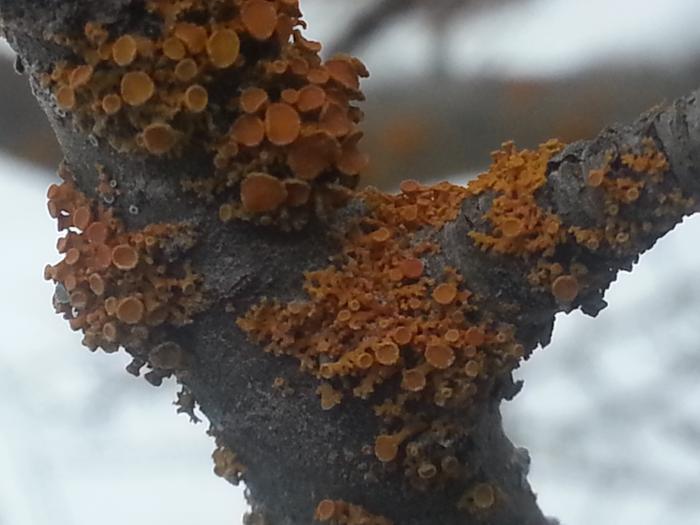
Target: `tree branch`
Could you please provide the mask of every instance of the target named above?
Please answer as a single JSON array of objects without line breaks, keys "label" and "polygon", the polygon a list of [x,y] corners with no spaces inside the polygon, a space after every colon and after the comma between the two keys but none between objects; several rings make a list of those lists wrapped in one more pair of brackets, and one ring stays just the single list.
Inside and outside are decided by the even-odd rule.
[{"label": "tree branch", "polygon": [[[594,316],[604,306],[603,294],[620,269],[630,269],[637,256],[697,208],[700,112],[695,94],[653,110],[630,126],[605,129],[596,139],[563,146],[553,140],[535,151],[518,151],[510,144],[494,154],[491,170],[466,188],[444,184],[429,188],[408,180],[394,197],[370,190],[349,195],[340,189],[356,180],[350,167],[363,163],[356,149],[358,115],[348,101],[360,97],[354,83],[362,69],[358,62],[343,56],[337,63],[320,64],[316,46],[298,36],[289,42],[297,6],[290,0],[254,0],[241,6],[219,1],[193,2],[192,9],[167,1],[0,1],[3,31],[20,55],[67,158],[62,173],[65,183],[49,190],[49,210],[68,233],[58,247],[66,255],[46,275],[57,283],[55,304],[75,329],[84,331],[86,345],[112,352],[123,346],[135,358],[129,369],[155,384],[173,374],[184,385],[180,408],[190,409],[192,395],[212,423],[217,472],[232,481],[246,480],[256,511],[267,523],[301,525],[316,519],[333,523],[388,523],[401,525],[488,523],[494,525],[547,524],[525,477],[530,462],[503,434],[498,405],[520,387],[510,374],[538,345],[547,345],[555,313],[579,308]],[[257,103],[242,101],[246,89],[263,88],[269,101],[264,139],[252,140],[235,123],[245,115],[256,115]],[[323,86],[324,96],[333,101],[306,113],[301,109],[284,118],[269,109],[285,105],[299,108],[299,94],[308,85]],[[192,56],[198,71],[197,84],[210,95],[203,111],[190,90],[196,80],[179,78],[176,64]],[[287,140],[295,116],[304,112],[302,129]],[[294,152],[307,137],[323,136],[300,154]],[[118,94],[120,107],[113,112],[109,94]],[[262,10],[246,22],[245,8]],[[274,5],[276,15],[271,25],[266,13]]]}]

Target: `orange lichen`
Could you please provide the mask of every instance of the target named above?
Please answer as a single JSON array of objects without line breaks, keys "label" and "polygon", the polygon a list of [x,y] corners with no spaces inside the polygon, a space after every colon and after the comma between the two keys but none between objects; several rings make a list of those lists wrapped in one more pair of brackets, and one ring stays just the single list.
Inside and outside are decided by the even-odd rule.
[{"label": "orange lichen", "polygon": [[244,25],[248,32],[257,40],[266,40],[270,38],[276,29],[278,18],[274,3],[264,0],[249,0],[241,7],[241,18]]},{"label": "orange lichen", "polygon": [[388,366],[396,364],[400,356],[400,351],[398,346],[392,342],[383,342],[374,347],[375,360],[379,363]]},{"label": "orange lichen", "polygon": [[[418,239],[417,235],[425,225],[437,228],[456,218],[466,194],[466,189],[444,183],[433,187],[403,185],[407,191],[393,197],[370,190],[361,194],[369,211],[347,233],[340,253],[327,268],[309,272],[305,276],[306,301],[295,301],[287,304],[265,299],[237,322],[253,340],[277,355],[288,354],[298,359],[301,370],[319,378],[322,409],[331,408],[349,396],[372,400],[375,413],[383,422],[381,433],[375,437],[373,453],[380,462],[409,461],[402,452],[408,437],[417,434],[427,443],[437,443],[441,427],[426,424],[414,407],[429,405],[467,411],[489,380],[480,373],[471,375],[464,369],[471,360],[478,361],[489,374],[512,369],[522,357],[523,351],[514,351],[514,330],[470,314],[477,311],[468,301],[470,294],[458,272],[448,267],[442,276],[427,275],[424,259],[437,249],[435,245]],[[442,481],[447,474],[437,473],[433,479]],[[452,347],[458,343],[465,345],[463,352]],[[458,426],[450,428],[449,432],[460,433]],[[416,472],[417,465],[408,469],[422,480]],[[428,463],[438,464],[441,455]],[[432,296],[437,288],[439,303]],[[406,222],[407,209],[412,220]]]},{"label": "orange lichen", "polygon": [[292,144],[297,138],[301,130],[301,121],[299,115],[295,109],[286,103],[274,103],[267,107],[265,115],[265,129],[268,140],[273,144],[280,146]]},{"label": "orange lichen", "polygon": [[372,514],[362,507],[354,505],[342,500],[323,499],[318,503],[314,512],[314,520],[321,522],[328,522],[332,525],[393,525],[391,521],[383,517]]},{"label": "orange lichen", "polygon": [[[362,134],[356,127],[363,115],[351,102],[364,98],[359,90],[359,78],[369,74],[359,60],[342,55],[324,63],[319,56],[320,45],[301,36],[303,23],[297,2],[286,0],[240,0],[224,7],[218,3],[184,2],[170,4],[155,0],[146,0],[145,8],[162,25],[153,25],[147,36],[123,32],[121,26],[87,23],[84,37],[60,38],[60,44],[69,47],[75,60],[58,64],[46,76],[60,110],[71,112],[80,128],[99,137],[106,137],[111,145],[122,152],[138,149],[154,155],[179,155],[192,146],[211,154],[214,172],[206,178],[182,181],[182,187],[208,200],[214,195],[226,201],[231,217],[275,223],[286,229],[301,228],[313,212],[325,212],[340,205],[349,196],[342,188],[353,188],[369,160],[357,147]],[[239,185],[251,173],[263,171],[281,179],[307,180],[284,204],[260,218],[240,203]],[[260,134],[260,121],[264,126],[264,135]],[[258,120],[240,118],[246,114]]]},{"label": "orange lichen", "polygon": [[56,100],[59,107],[64,110],[71,110],[75,107],[76,101],[75,92],[71,87],[65,86],[59,89],[56,93]]},{"label": "orange lichen", "polygon": [[138,252],[128,244],[122,244],[113,248],[112,253],[112,261],[115,267],[121,270],[130,270],[136,267],[139,259]]},{"label": "orange lichen", "polygon": [[71,73],[69,79],[69,84],[71,88],[76,89],[86,85],[91,79],[93,75],[94,71],[93,66],[89,65],[83,65],[75,68]]},{"label": "orange lichen", "polygon": [[136,40],[132,36],[127,34],[122,36],[116,40],[112,46],[112,56],[115,63],[120,66],[129,66],[136,58],[138,49]]},{"label": "orange lichen", "polygon": [[588,173],[586,181],[589,186],[594,187],[599,187],[603,182],[605,178],[605,170],[601,169],[592,170]]},{"label": "orange lichen", "polygon": [[234,123],[231,130],[231,135],[234,140],[244,146],[253,147],[260,145],[265,137],[265,126],[262,120],[256,116],[248,114],[243,114]]},{"label": "orange lichen", "polygon": [[535,151],[523,150],[518,152],[512,143],[504,144],[502,150],[493,153],[493,163],[488,172],[471,182],[467,188],[472,195],[479,195],[487,191],[495,191],[495,197],[490,208],[485,216],[499,235],[477,231],[473,231],[468,234],[479,246],[497,253],[515,255],[526,257],[532,254],[551,254],[563,235],[559,218],[550,211],[540,208],[534,195],[546,182],[547,163],[552,156],[564,147],[557,141],[549,141]]},{"label": "orange lichen", "polygon": [[175,68],[174,73],[175,77],[182,82],[186,82],[190,81],[196,77],[199,71],[197,63],[191,58],[184,58],[178,62]]},{"label": "orange lichen", "polygon": [[302,88],[299,92],[297,103],[298,111],[305,112],[314,111],[320,109],[324,104],[326,100],[326,94],[323,89],[316,85],[311,84]]},{"label": "orange lichen", "polygon": [[433,299],[439,304],[444,305],[449,305],[456,299],[458,290],[456,286],[452,283],[442,283],[435,288],[432,294]]},{"label": "orange lichen", "polygon": [[143,302],[139,299],[135,297],[128,297],[121,300],[118,304],[116,312],[116,315],[119,320],[127,324],[133,325],[139,323],[143,318],[145,308]]},{"label": "orange lichen", "polygon": [[323,410],[329,410],[338,405],[342,400],[342,394],[338,391],[333,388],[330,384],[326,383],[322,383],[317,389],[317,393],[321,396],[321,406]]},{"label": "orange lichen", "polygon": [[163,52],[166,57],[172,60],[177,61],[181,60],[185,57],[186,51],[185,47],[181,40],[175,37],[170,37],[165,39],[162,45]]},{"label": "orange lichen", "polygon": [[[195,54],[201,53],[209,45],[206,28],[189,22],[182,22],[175,25],[173,32],[174,36],[181,40],[185,45],[190,53]],[[222,35],[222,40],[217,39],[214,43],[215,51],[217,52],[221,51],[225,57],[231,51],[224,48],[227,41],[226,35]]]},{"label": "orange lichen", "polygon": [[268,95],[266,91],[257,87],[252,87],[244,90],[241,95],[240,100],[240,105],[242,110],[247,113],[256,113],[262,109],[268,100]]},{"label": "orange lichen", "polygon": [[404,371],[402,381],[402,387],[407,390],[411,391],[416,392],[420,391],[424,389],[426,385],[426,376],[424,372],[420,370],[415,369],[413,370],[408,370]]},{"label": "orange lichen", "polygon": [[489,509],[495,504],[496,496],[493,486],[487,483],[480,483],[473,488],[472,495],[474,506],[480,509]]},{"label": "orange lichen", "polygon": [[327,521],[334,517],[336,510],[336,504],[333,500],[323,499],[317,506],[315,513],[315,519],[322,521]]},{"label": "orange lichen", "polygon": [[[100,347],[109,352],[117,350],[120,343],[128,344],[129,352],[136,352],[150,341],[150,329],[161,325],[182,326],[203,306],[203,298],[196,288],[199,280],[184,263],[169,262],[162,254],[172,241],[186,246],[192,235],[185,227],[172,225],[151,225],[141,231],[127,232],[110,211],[78,192],[68,172],[63,168],[61,175],[65,181],[61,186],[53,185],[48,192],[50,213],[59,220],[59,228],[68,232],[60,241],[58,250],[65,254],[63,260],[57,264],[46,268],[45,277],[57,283],[56,309],[70,321],[72,327],[83,331],[85,344],[92,349]],[[68,300],[61,299],[60,289],[64,289],[70,294]]]},{"label": "orange lichen", "polygon": [[155,86],[150,76],[146,73],[142,71],[134,71],[127,73],[122,77],[120,91],[122,99],[128,104],[132,106],[140,106],[146,103],[155,93]]},{"label": "orange lichen", "polygon": [[561,275],[555,279],[552,285],[552,293],[557,300],[562,303],[571,303],[575,300],[579,293],[580,287],[579,283],[576,277],[571,275]]},{"label": "orange lichen", "polygon": [[406,436],[404,433],[398,433],[400,434],[388,435],[380,435],[375,439],[374,452],[377,458],[382,462],[388,462],[392,461],[398,456],[399,446]]},{"label": "orange lichen", "polygon": [[212,62],[215,66],[221,69],[227,68],[234,64],[239,55],[240,47],[240,41],[236,32],[228,29],[222,29],[214,32],[209,38],[207,42],[207,51]]},{"label": "orange lichen", "polygon": [[241,202],[246,210],[255,213],[269,212],[273,211],[283,204],[287,198],[287,191],[285,185],[278,179],[268,174],[262,173],[258,173],[247,176],[241,185]]},{"label": "orange lichen", "polygon": [[117,114],[121,110],[122,106],[122,100],[120,96],[115,94],[107,94],[102,100],[102,108],[105,113],[106,114],[111,116]]},{"label": "orange lichen", "polygon": [[208,104],[208,92],[202,85],[193,85],[186,90],[184,96],[184,102],[187,108],[192,112],[199,113],[205,110]]},{"label": "orange lichen", "polygon": [[218,476],[223,478],[233,484],[238,485],[243,478],[247,470],[238,457],[238,455],[225,446],[217,438],[217,447],[213,452],[212,457],[214,464],[214,473]]},{"label": "orange lichen", "polygon": [[289,152],[288,162],[290,167],[297,177],[304,180],[313,180],[326,170],[333,166],[340,156],[341,152],[341,147],[335,138],[324,132],[317,132],[302,138],[294,143]]},{"label": "orange lichen", "polygon": [[426,348],[425,355],[426,361],[436,368],[443,369],[449,368],[455,362],[455,355],[453,350],[449,346],[438,343],[433,343]]},{"label": "orange lichen", "polygon": [[164,123],[153,123],[145,128],[143,134],[143,141],[146,148],[149,152],[155,155],[162,155],[170,151],[176,145],[177,139],[175,130],[168,124]]}]

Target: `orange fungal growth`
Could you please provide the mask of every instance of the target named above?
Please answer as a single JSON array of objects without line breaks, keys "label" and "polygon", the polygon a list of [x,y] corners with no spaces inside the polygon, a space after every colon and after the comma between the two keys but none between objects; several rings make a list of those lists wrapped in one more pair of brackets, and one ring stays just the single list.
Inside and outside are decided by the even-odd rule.
[{"label": "orange fungal growth", "polygon": [[330,77],[329,71],[325,68],[321,67],[316,67],[318,68],[313,68],[308,71],[307,76],[308,81],[313,84],[320,85],[326,84],[329,81]]},{"label": "orange fungal growth", "polygon": [[474,506],[479,509],[485,510],[491,508],[495,504],[496,496],[494,489],[489,483],[480,483],[473,488],[472,495]]},{"label": "orange fungal growth", "polygon": [[268,100],[268,96],[267,92],[260,88],[256,87],[250,87],[243,91],[240,97],[240,106],[243,111],[247,113],[256,113],[262,109]]},{"label": "orange fungal growth", "polygon": [[404,389],[409,391],[416,392],[422,391],[426,386],[426,376],[422,371],[417,369],[407,370],[403,372],[402,384],[401,385]]},{"label": "orange fungal growth", "polygon": [[437,286],[434,290],[432,296],[435,301],[439,304],[444,305],[448,305],[452,303],[457,297],[457,288],[454,284],[450,283],[444,283]]},{"label": "orange fungal growth", "polygon": [[[349,56],[338,56],[325,63],[318,54],[322,46],[301,36],[305,26],[297,0],[238,0],[225,6],[219,2],[168,2],[148,0],[144,6],[156,25],[160,18],[162,31],[145,35],[125,33],[118,25],[87,24],[85,34],[62,37],[57,43],[65,48],[68,60],[55,65],[43,80],[52,92],[58,111],[70,111],[74,123],[85,133],[103,139],[118,152],[140,151],[153,155],[184,155],[191,149],[211,153],[212,173],[205,177],[184,180],[181,187],[201,199],[210,199],[216,194],[227,206],[227,219],[259,221],[289,230],[303,228],[313,214],[324,215],[346,202],[369,158],[359,150],[361,111],[352,104],[363,99],[358,80],[368,74],[361,62]],[[293,178],[306,184],[292,183],[285,202],[261,218],[249,213],[240,200],[239,184],[252,172],[270,173],[281,180]]]},{"label": "orange fungal growth", "polygon": [[263,41],[269,39],[274,32],[277,26],[278,17],[274,3],[266,0],[249,0],[241,7],[241,18],[244,25],[247,30],[253,38]]},{"label": "orange fungal growth", "polygon": [[89,276],[88,280],[89,286],[92,292],[98,297],[103,295],[105,290],[105,283],[103,278],[98,273],[94,273]]},{"label": "orange fungal growth", "polygon": [[155,93],[155,86],[150,76],[146,73],[142,71],[127,72],[122,78],[121,85],[121,96],[126,103],[132,106],[140,106],[146,103]]},{"label": "orange fungal growth", "polygon": [[[66,318],[74,329],[82,331],[84,344],[93,350],[100,347],[107,352],[114,352],[123,344],[135,358],[144,345],[157,345],[159,336],[150,329],[162,325],[177,327],[188,323],[192,316],[200,311],[203,305],[202,295],[198,288],[200,280],[179,258],[175,263],[172,258],[185,252],[177,247],[173,253],[173,242],[191,246],[193,234],[187,226],[160,224],[147,226],[144,230],[127,232],[113,213],[77,190],[67,169],[63,167],[59,173],[65,182],[49,191],[50,208],[56,210],[58,216],[70,217],[70,221],[59,221],[59,229],[68,231],[57,246],[64,256],[60,262],[46,269],[45,276],[63,287],[68,294],[68,301],[54,301],[56,310]],[[163,250],[167,250],[171,253],[167,257]]]},{"label": "orange fungal growth", "polygon": [[552,293],[559,302],[567,304],[571,303],[575,300],[579,293],[580,286],[576,277],[571,275],[562,275],[555,279],[552,285]]},{"label": "orange fungal growth", "polygon": [[315,515],[315,519],[322,522],[324,521],[328,521],[334,517],[336,509],[336,505],[334,501],[329,499],[325,499],[320,501],[316,508]]},{"label": "orange fungal growth", "polygon": [[520,234],[522,230],[522,223],[520,219],[514,217],[510,217],[503,222],[500,227],[502,232],[505,237],[513,238]]},{"label": "orange fungal growth", "polygon": [[281,100],[289,105],[293,105],[297,103],[299,98],[299,91],[295,89],[287,88],[282,91],[280,95]]},{"label": "orange fungal growth", "polygon": [[286,179],[284,182],[287,192],[287,205],[294,207],[303,206],[308,202],[311,195],[311,186],[306,182],[302,180],[290,179]]},{"label": "orange fungal growth", "polygon": [[118,113],[122,108],[122,100],[120,96],[115,94],[107,94],[102,100],[102,108],[104,112],[108,115],[114,115]]},{"label": "orange fungal growth", "polygon": [[132,36],[127,34],[122,36],[115,41],[112,47],[112,56],[115,63],[120,66],[128,66],[134,61],[137,55],[138,49],[136,40]]},{"label": "orange fungal growth", "polygon": [[405,277],[409,279],[416,279],[420,278],[423,274],[424,268],[424,263],[419,259],[415,258],[405,259],[406,260],[401,261],[400,266],[402,272]]},{"label": "orange fungal growth", "polygon": [[195,78],[199,72],[199,68],[196,62],[191,58],[184,58],[178,62],[175,68],[174,72],[175,76],[179,81],[184,82],[188,82]]},{"label": "orange fungal growth", "polygon": [[197,85],[190,86],[185,93],[184,100],[186,106],[191,112],[200,113],[205,110],[208,104],[208,92],[203,86],[196,84]]},{"label": "orange fungal growth", "polygon": [[331,78],[345,87],[355,91],[359,89],[359,81],[357,72],[350,61],[345,59],[334,59],[329,61],[325,64]]},{"label": "orange fungal growth", "polygon": [[56,96],[56,101],[58,105],[61,109],[70,111],[74,109],[76,104],[76,100],[75,91],[71,88],[67,86],[64,86],[57,91]]},{"label": "orange fungal growth", "polygon": [[231,134],[234,140],[245,146],[254,147],[262,143],[265,137],[265,126],[262,120],[256,116],[248,114],[243,114],[234,123],[231,130]]},{"label": "orange fungal growth", "polygon": [[240,41],[236,32],[228,29],[222,29],[214,32],[208,40],[206,45],[209,56],[213,64],[218,68],[223,69],[232,66],[235,62],[239,55],[240,49]]},{"label": "orange fungal growth", "polygon": [[412,339],[412,333],[408,328],[404,327],[397,327],[392,333],[392,337],[395,342],[400,345],[406,345],[410,343]]},{"label": "orange fungal growth", "polygon": [[340,147],[337,141],[331,136],[324,132],[317,132],[311,135],[303,137],[296,141],[291,147],[289,151],[288,162],[290,167],[297,177],[303,180],[313,180],[335,163],[340,155]]},{"label": "orange fungal growth", "polygon": [[112,253],[112,262],[114,266],[121,270],[130,270],[136,267],[138,263],[138,254],[136,250],[127,244],[122,244],[113,248]]},{"label": "orange fungal growth", "polygon": [[299,92],[297,103],[298,110],[304,113],[320,109],[326,101],[326,94],[324,90],[317,85],[309,84],[301,89]]},{"label": "orange fungal growth", "polygon": [[444,340],[449,343],[452,344],[459,342],[460,338],[460,334],[459,330],[452,328],[447,331],[444,336]]},{"label": "orange fungal growth", "polygon": [[419,182],[411,179],[401,181],[400,186],[400,190],[404,193],[414,193],[420,191],[423,187]]},{"label": "orange fungal growth", "polygon": [[72,221],[74,226],[80,230],[85,231],[89,227],[91,220],[92,216],[91,212],[90,207],[85,205],[78,208],[73,212],[72,217]]},{"label": "orange fungal growth", "polygon": [[401,438],[396,435],[381,435],[376,437],[374,451],[377,458],[384,463],[393,461],[397,457],[401,440]]},{"label": "orange fungal growth", "polygon": [[287,191],[284,183],[275,177],[264,173],[255,173],[246,177],[241,185],[241,200],[243,205],[246,210],[252,213],[261,213],[270,212],[275,210],[284,203],[287,198]]},{"label": "orange fungal growth", "polygon": [[163,52],[165,56],[171,60],[177,61],[181,60],[185,57],[186,51],[185,47],[182,41],[175,37],[168,37],[163,43]]},{"label": "orange fungal growth", "polygon": [[384,342],[375,347],[374,350],[376,361],[381,364],[388,366],[396,364],[400,356],[400,352],[399,348],[395,343],[389,342]]},{"label": "orange fungal growth", "polygon": [[455,355],[453,350],[448,346],[439,343],[435,343],[430,345],[426,348],[425,355],[427,362],[436,368],[441,369],[449,368],[455,362]]},{"label": "orange fungal growth", "polygon": [[388,241],[391,237],[391,232],[387,227],[382,227],[371,233],[372,240],[378,243],[384,243]]},{"label": "orange fungal growth", "polygon": [[278,146],[284,146],[293,143],[299,135],[301,128],[301,121],[299,115],[294,108],[287,104],[283,103],[274,103],[267,107],[265,118],[265,128],[267,137],[270,142]]},{"label": "orange fungal growth", "polygon": [[107,239],[109,234],[109,230],[106,224],[98,221],[91,224],[86,231],[86,238],[88,242],[98,245],[105,243]]},{"label": "orange fungal growth", "polygon": [[470,378],[474,378],[478,377],[481,371],[481,366],[477,361],[471,360],[466,363],[464,367],[465,375]]},{"label": "orange fungal growth", "polygon": [[162,155],[170,151],[175,145],[177,141],[177,137],[174,130],[170,125],[163,123],[153,123],[144,129],[143,136],[144,145],[149,152],[155,155]]},{"label": "orange fungal growth", "polygon": [[77,89],[88,84],[91,79],[93,75],[94,70],[93,66],[89,65],[83,65],[75,68],[71,73],[69,82],[70,88]]},{"label": "orange fungal growth", "polygon": [[139,299],[135,297],[129,297],[121,300],[118,304],[116,314],[119,320],[127,324],[131,325],[139,323],[143,317],[145,309],[143,302]]},{"label": "orange fungal growth", "polygon": [[[205,28],[192,23],[182,22],[183,23],[178,23],[174,29],[174,36],[181,40],[185,45],[190,53],[197,54],[203,52],[208,43],[207,38],[207,33]],[[217,42],[217,44],[224,44],[227,42]]]},{"label": "orange fungal growth", "polygon": [[589,186],[594,187],[599,187],[603,182],[605,178],[605,171],[601,169],[595,169],[597,170],[592,170],[588,173],[586,181]]}]

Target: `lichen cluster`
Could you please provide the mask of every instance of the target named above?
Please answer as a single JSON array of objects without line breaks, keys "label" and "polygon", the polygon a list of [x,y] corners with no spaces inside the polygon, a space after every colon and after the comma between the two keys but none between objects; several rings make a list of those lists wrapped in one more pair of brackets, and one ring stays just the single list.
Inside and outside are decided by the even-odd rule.
[{"label": "lichen cluster", "polygon": [[185,224],[152,224],[139,231],[126,231],[121,221],[114,216],[112,210],[90,199],[77,189],[65,165],[59,172],[64,180],[61,185],[52,185],[48,191],[48,208],[51,216],[57,219],[59,230],[67,232],[58,242],[58,251],[64,255],[60,263],[46,266],[45,277],[55,283],[54,306],[70,323],[71,329],[83,331],[83,343],[92,350],[100,348],[107,352],[115,352],[123,345],[135,357],[129,371],[136,373],[147,363],[155,370],[146,375],[152,383],[158,383],[175,370],[186,368],[189,356],[178,344],[167,340],[164,328],[185,326],[204,305],[200,279],[181,258],[195,243],[194,232]]},{"label": "lichen cluster", "polygon": [[217,447],[212,454],[212,459],[214,463],[214,473],[218,476],[223,478],[234,485],[238,485],[242,480],[247,469],[241,462],[237,454],[225,446],[220,438],[216,438],[216,443]]},{"label": "lichen cluster", "polygon": [[[607,253],[613,257],[637,254],[653,230],[652,223],[636,221],[633,204],[645,196],[644,189],[660,188],[669,167],[666,158],[656,147],[652,139],[645,138],[637,150],[619,154],[609,151],[604,157],[603,165],[588,170],[581,185],[582,194],[588,192],[604,211],[604,218],[593,224],[566,224],[550,205],[541,205],[547,182],[548,162],[565,147],[557,141],[547,142],[534,151],[516,149],[512,143],[505,144],[502,149],[494,153],[491,168],[467,187],[471,196],[492,195],[491,205],[484,217],[487,227],[470,231],[469,236],[483,251],[518,258],[521,264],[529,266],[528,281],[537,290],[550,292],[559,304],[571,306],[586,288],[595,284],[589,281],[589,270],[585,263],[589,255]],[[678,190],[668,192],[655,190],[659,202],[649,201],[649,205],[655,207],[657,216],[677,217],[679,208],[692,208],[693,202],[684,198]]]},{"label": "lichen cluster", "polygon": [[495,323],[472,302],[472,293],[457,271],[447,267],[432,276],[425,266],[426,258],[440,250],[437,244],[419,239],[423,228],[438,228],[457,217],[466,189],[445,183],[428,188],[407,180],[398,196],[390,196],[369,190],[362,195],[370,211],[345,234],[342,251],[327,268],[306,273],[305,288],[309,300],[286,303],[267,299],[252,308],[237,324],[270,353],[295,356],[299,361],[301,370],[318,378],[322,409],[331,410],[346,397],[370,399],[384,429],[372,445],[372,452],[384,465],[399,461],[412,484],[420,489],[435,486],[462,476],[464,469],[450,443],[465,430],[455,418],[440,415],[441,411],[465,414],[489,389],[493,378],[514,368],[523,355],[523,347],[515,342],[513,326]]},{"label": "lichen cluster", "polygon": [[300,28],[304,26],[296,0],[222,0],[164,1],[148,0],[141,15],[144,21],[129,33],[120,27],[88,23],[82,35],[55,37],[56,41],[71,49],[73,56],[42,77],[42,83],[52,90],[58,110],[69,113],[78,127],[96,139],[105,138],[117,151],[174,157],[186,150],[201,149],[211,154],[213,168],[202,176],[182,181],[183,188],[219,203],[221,219],[250,218],[291,228],[301,226],[312,210],[332,208],[343,195],[342,188],[354,187],[368,160],[357,148],[362,135],[357,126],[363,114],[350,103],[363,98],[358,79],[368,73],[360,61],[348,56],[336,56],[323,63],[319,57],[320,44],[303,38]]},{"label": "lichen cluster", "polygon": [[653,226],[650,222],[637,220],[632,205],[645,198],[644,190],[655,190],[656,199],[646,198],[645,204],[655,209],[654,215],[659,218],[664,216],[675,217],[680,209],[690,209],[693,205],[692,200],[686,199],[678,189],[668,191],[663,187],[665,175],[670,168],[666,158],[656,147],[652,139],[648,138],[642,140],[638,153],[630,151],[615,156],[612,151],[607,153],[601,166],[589,171],[586,177],[586,185],[601,196],[601,206],[605,214],[605,221],[596,228],[571,227],[569,231],[577,241],[591,251],[608,250],[617,255],[631,253],[639,243],[640,238],[646,237],[652,232]]},{"label": "lichen cluster", "polygon": [[338,500],[324,499],[318,503],[314,514],[314,518],[317,522],[326,523],[330,525],[393,525],[393,522],[384,517],[373,515],[361,506],[355,505],[342,500]]}]

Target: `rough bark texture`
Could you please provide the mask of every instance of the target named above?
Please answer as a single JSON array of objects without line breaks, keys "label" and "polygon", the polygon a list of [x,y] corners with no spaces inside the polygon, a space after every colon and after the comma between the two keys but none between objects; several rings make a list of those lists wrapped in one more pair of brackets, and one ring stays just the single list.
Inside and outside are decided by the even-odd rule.
[{"label": "rough bark texture", "polygon": [[[494,525],[543,525],[547,523],[526,480],[529,461],[526,452],[514,447],[503,433],[499,410],[500,400],[514,396],[519,388],[508,374],[494,378],[491,389],[467,415],[471,433],[455,446],[456,454],[478,474],[473,479],[459,481],[442,490],[415,491],[405,480],[401,470],[382,465],[361,450],[374,442],[379,424],[364,400],[348,400],[331,412],[322,410],[315,392],[317,380],[299,372],[296,359],[268,355],[234,324],[234,320],[265,297],[286,301],[304,298],[304,272],[325,267],[338,249],[337,235],[368,210],[356,201],[327,220],[315,219],[301,231],[289,233],[239,220],[222,226],[211,206],[180,191],[179,179],[210,170],[211,159],[196,150],[173,160],[117,153],[107,144],[76,131],[68,118],[57,113],[51,94],[34,82],[35,94],[48,115],[79,188],[91,198],[98,184],[96,164],[102,165],[118,183],[121,193],[113,208],[128,229],[135,230],[155,222],[190,221],[200,235],[191,257],[195,271],[202,275],[210,306],[190,325],[173,332],[172,337],[196,357],[188,370],[178,373],[178,380],[190,389],[221,442],[236,453],[247,469],[244,478],[257,509],[273,525],[305,525],[312,522],[314,508],[323,498],[342,499],[357,504],[400,525],[487,523]],[[546,185],[537,191],[538,206],[556,213],[564,224],[590,228],[606,223],[603,202],[586,183],[587,173],[607,163],[612,174],[623,169],[619,156],[651,141],[671,167],[661,183],[644,191],[640,199],[623,209],[628,222],[649,224],[626,250],[585,251],[571,243],[560,246],[550,260],[566,265],[573,260],[584,262],[589,272],[588,284],[572,304],[560,305],[549,290],[534,289],[527,279],[528,268],[522,258],[482,250],[468,234],[488,230],[486,216],[494,197],[492,191],[466,197],[456,220],[439,229],[423,231],[423,236],[439,244],[439,252],[426,258],[427,273],[437,277],[447,265],[457,268],[477,298],[480,310],[515,327],[526,354],[549,341],[555,313],[579,307],[594,316],[604,305],[603,294],[620,269],[630,269],[638,256],[693,209],[689,202],[671,212],[657,213],[655,204],[660,194],[678,190],[686,200],[700,197],[700,105],[694,93],[668,107],[653,110],[631,125],[608,128],[595,139],[571,144],[548,161]],[[43,38],[46,32],[71,32],[89,20],[130,24],[131,0],[65,2],[61,0],[0,0],[0,16],[5,34],[20,55],[30,76],[46,70],[66,52]],[[486,513],[464,513],[455,503],[474,480],[487,480],[498,488],[497,504]],[[292,390],[284,396],[270,386],[279,375],[288,379]]]}]

